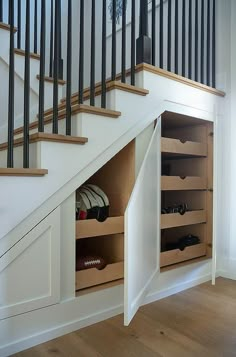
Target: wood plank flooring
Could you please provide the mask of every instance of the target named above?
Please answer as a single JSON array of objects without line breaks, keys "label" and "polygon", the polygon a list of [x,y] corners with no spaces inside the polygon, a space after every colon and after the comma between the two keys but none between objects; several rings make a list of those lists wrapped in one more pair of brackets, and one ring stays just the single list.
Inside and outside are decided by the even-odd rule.
[{"label": "wood plank flooring", "polygon": [[96,324],[14,355],[16,357],[49,357],[53,356],[66,357],[161,357],[231,357],[236,356],[236,282],[228,279],[218,278],[215,286],[206,283],[143,307],[139,311],[129,327],[123,327],[123,316],[119,315],[106,321]]}]

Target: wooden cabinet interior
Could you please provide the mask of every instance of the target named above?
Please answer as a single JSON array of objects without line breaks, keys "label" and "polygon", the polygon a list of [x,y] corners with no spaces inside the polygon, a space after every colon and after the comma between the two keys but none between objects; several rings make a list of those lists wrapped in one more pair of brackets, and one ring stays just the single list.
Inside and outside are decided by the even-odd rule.
[{"label": "wooden cabinet interior", "polygon": [[76,221],[76,253],[77,257],[88,256],[100,256],[105,260],[107,264],[105,268],[100,270],[93,268],[82,270],[76,272],[76,290],[87,289],[96,286],[103,288],[111,282],[114,281],[120,282],[124,275],[124,213],[131,193],[133,188],[135,177],[135,142],[132,141],[108,162],[86,182],[97,185],[105,192],[109,199],[110,208],[109,213],[109,217],[103,222],[99,222],[95,219]]},{"label": "wooden cabinet interior", "polygon": [[[162,115],[162,140],[161,144],[162,158],[162,163],[161,204],[162,208],[175,207],[181,204],[186,204],[188,210],[182,215],[177,211],[161,214],[161,255],[160,260],[162,269],[163,267],[173,268],[185,263],[194,262],[203,258],[210,258],[212,253],[212,221],[213,199],[212,191],[213,185],[213,123],[194,118],[189,117],[174,113],[166,112]],[[183,246],[178,247],[181,238],[189,235],[196,236],[200,240],[198,244],[183,247]]]}]

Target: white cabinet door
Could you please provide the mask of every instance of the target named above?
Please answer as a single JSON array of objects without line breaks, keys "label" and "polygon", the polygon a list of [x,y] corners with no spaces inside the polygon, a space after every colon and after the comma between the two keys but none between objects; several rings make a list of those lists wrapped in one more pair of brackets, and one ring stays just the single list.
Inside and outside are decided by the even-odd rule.
[{"label": "white cabinet door", "polygon": [[159,118],[137,179],[125,213],[125,270],[124,315],[124,324],[128,325],[142,303],[148,292],[152,279],[159,271],[160,241],[160,189],[161,167],[161,154],[160,150],[161,136],[161,119]]},{"label": "white cabinet door", "polygon": [[0,320],[14,315],[20,314],[56,303],[60,301],[60,207],[58,207],[26,235],[7,252],[0,258]]}]

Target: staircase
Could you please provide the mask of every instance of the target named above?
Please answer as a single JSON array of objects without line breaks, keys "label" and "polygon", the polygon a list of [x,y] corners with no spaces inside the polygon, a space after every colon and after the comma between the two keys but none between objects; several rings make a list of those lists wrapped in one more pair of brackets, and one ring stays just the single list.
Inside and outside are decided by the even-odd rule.
[{"label": "staircase", "polygon": [[[150,64],[142,63],[136,65],[132,62],[130,70],[123,66],[121,74],[113,73],[111,77],[101,73],[101,81],[92,80],[90,86],[86,88],[80,83],[80,92],[71,93],[70,77],[67,72],[68,81],[45,75],[41,67],[42,56],[19,49],[14,49],[14,58],[15,62],[13,74],[15,86],[14,123],[11,144],[9,144],[8,97],[9,72],[12,71],[9,53],[9,45],[12,32],[17,33],[17,28],[1,22],[0,27],[0,75],[6,86],[0,93],[0,105],[2,112],[0,123],[0,212],[1,216],[0,239],[0,271],[4,271],[11,259],[15,260],[17,246],[24,251],[24,244],[29,245],[34,242],[34,231],[42,229],[42,236],[51,226],[56,227],[56,235],[60,238],[51,238],[51,246],[54,251],[52,261],[57,261],[64,251],[66,257],[71,258],[70,263],[61,257],[61,267],[56,264],[54,268],[57,277],[60,267],[64,275],[62,280],[70,283],[63,283],[52,292],[53,297],[42,303],[44,307],[74,298],[71,294],[74,282],[68,271],[74,269],[74,247],[68,246],[65,237],[70,234],[75,237],[74,225],[75,191],[80,186],[134,139],[136,143],[137,165],[135,171],[137,176],[150,139],[150,135],[153,131],[155,121],[166,111],[212,121],[215,112],[215,108],[222,100],[224,93],[216,89]],[[26,326],[23,336],[0,333],[0,353],[8,350],[4,346],[25,338],[30,334]],[[29,105],[29,120],[25,122],[24,93],[28,93]],[[25,62],[28,56],[30,72],[28,88],[25,88]],[[77,311],[86,311],[86,299],[82,298]],[[68,302],[66,306],[69,325],[73,315]],[[8,167],[9,151],[14,156],[14,167]],[[37,317],[33,318],[34,322],[38,319],[37,311],[42,305],[36,303],[29,308],[35,309]],[[23,310],[14,310],[13,316],[29,311],[26,305]],[[42,118],[40,118],[39,102],[43,100]],[[31,248],[44,253],[43,247]],[[61,318],[62,310],[53,312]],[[49,322],[45,329],[53,328]],[[43,95],[40,90],[43,84],[44,88]],[[8,315],[3,314],[2,318],[7,319]],[[35,328],[36,334],[42,330]],[[27,160],[28,164],[24,165],[26,155]],[[28,264],[33,264],[29,257]],[[43,130],[39,128],[43,122]]]}]

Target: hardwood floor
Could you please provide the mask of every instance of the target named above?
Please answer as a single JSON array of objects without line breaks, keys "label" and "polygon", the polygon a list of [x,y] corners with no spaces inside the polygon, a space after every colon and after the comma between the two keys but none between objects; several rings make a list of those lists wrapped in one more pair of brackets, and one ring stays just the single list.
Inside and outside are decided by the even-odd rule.
[{"label": "hardwood floor", "polygon": [[236,282],[228,279],[218,278],[216,286],[212,286],[209,282],[156,302],[142,307],[137,314],[129,327],[122,327],[124,316],[120,315],[92,326],[88,327],[14,355],[16,357],[49,357],[53,356],[74,357],[155,357],[161,356],[166,357],[227,357],[236,356]]}]

